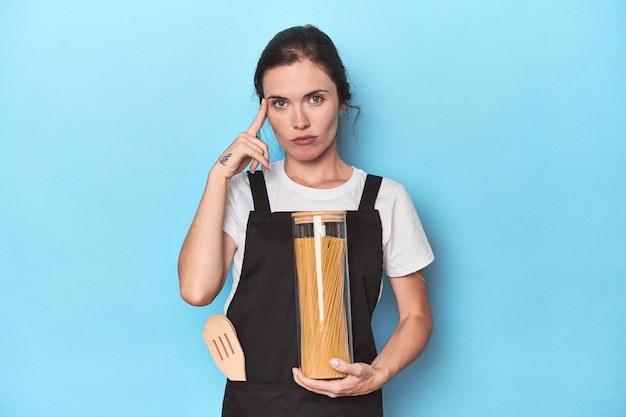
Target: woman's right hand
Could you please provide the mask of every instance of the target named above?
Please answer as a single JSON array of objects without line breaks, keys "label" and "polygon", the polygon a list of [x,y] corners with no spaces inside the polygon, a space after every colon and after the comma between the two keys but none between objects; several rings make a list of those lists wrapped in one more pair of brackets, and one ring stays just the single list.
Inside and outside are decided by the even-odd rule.
[{"label": "woman's right hand", "polygon": [[228,179],[241,172],[250,164],[250,171],[254,172],[260,164],[264,172],[271,169],[269,159],[269,150],[267,144],[261,140],[256,136],[261,128],[265,120],[267,112],[267,100],[263,99],[255,119],[247,130],[241,133],[235,140],[222,154],[211,170],[213,173],[218,173]]}]

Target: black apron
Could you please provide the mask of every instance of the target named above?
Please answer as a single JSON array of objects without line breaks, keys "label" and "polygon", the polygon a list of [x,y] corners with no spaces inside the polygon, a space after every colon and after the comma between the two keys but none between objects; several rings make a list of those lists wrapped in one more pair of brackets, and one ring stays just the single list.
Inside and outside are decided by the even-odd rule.
[{"label": "black apron", "polygon": [[[364,396],[332,398],[311,392],[297,385],[293,379],[292,368],[299,365],[296,305],[296,294],[293,252],[292,218],[290,212],[271,212],[263,173],[259,171],[249,175],[255,211],[250,212],[247,228],[244,258],[240,280],[235,294],[228,308],[227,316],[233,323],[244,352],[247,381],[227,381],[222,412],[223,417],[378,417],[383,415],[381,389]],[[371,326],[371,318],[379,296],[382,273],[382,227],[379,215],[374,206],[382,178],[368,175],[358,210],[346,212],[354,358],[355,362],[371,363],[377,354]]]}]

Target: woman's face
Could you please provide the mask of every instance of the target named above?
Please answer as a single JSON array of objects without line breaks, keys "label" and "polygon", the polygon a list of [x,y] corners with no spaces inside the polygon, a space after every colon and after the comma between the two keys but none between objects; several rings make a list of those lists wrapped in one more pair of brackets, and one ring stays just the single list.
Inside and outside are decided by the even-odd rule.
[{"label": "woman's face", "polygon": [[290,65],[276,67],[266,71],[263,77],[263,88],[268,104],[267,116],[276,137],[280,145],[284,150],[287,158],[293,158],[299,161],[308,162],[315,161],[330,153],[336,151],[335,140],[338,124],[338,114],[342,106],[339,101],[335,84],[322,69],[307,59]]}]

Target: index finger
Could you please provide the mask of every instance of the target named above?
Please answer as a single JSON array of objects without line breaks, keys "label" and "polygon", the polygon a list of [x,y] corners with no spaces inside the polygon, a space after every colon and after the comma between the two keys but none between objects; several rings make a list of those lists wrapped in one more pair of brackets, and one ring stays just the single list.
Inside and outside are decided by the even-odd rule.
[{"label": "index finger", "polygon": [[255,119],[247,130],[246,132],[254,136],[256,136],[263,124],[265,120],[267,112],[267,99],[262,99],[260,107]]}]

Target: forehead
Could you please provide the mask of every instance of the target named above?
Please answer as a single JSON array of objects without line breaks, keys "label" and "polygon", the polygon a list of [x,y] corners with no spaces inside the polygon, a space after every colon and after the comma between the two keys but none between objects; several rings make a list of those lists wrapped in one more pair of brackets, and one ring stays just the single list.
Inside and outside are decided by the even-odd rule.
[{"label": "forehead", "polygon": [[332,93],[336,94],[336,87],[334,83],[326,73],[320,67],[308,60],[303,60],[287,65],[277,67],[267,70],[263,77],[263,87],[265,96],[298,97],[306,95],[317,90],[326,90]]}]

